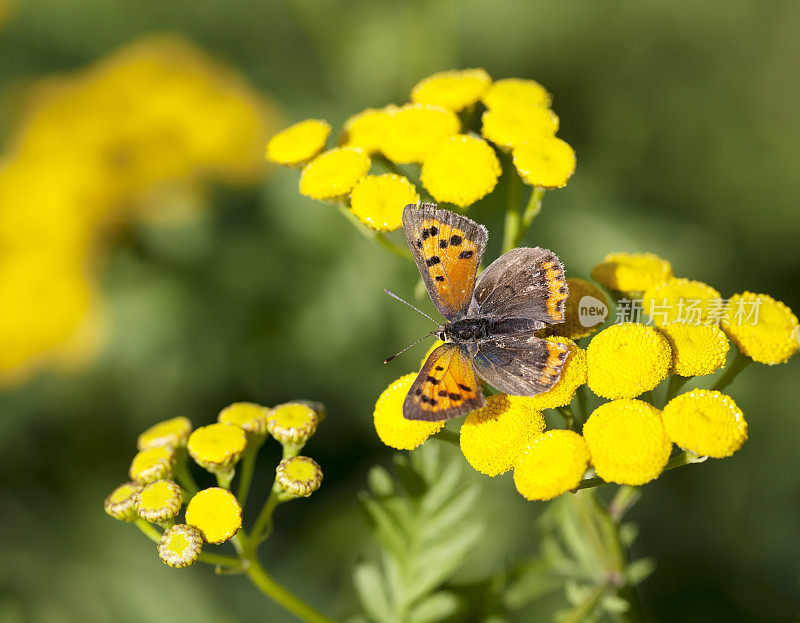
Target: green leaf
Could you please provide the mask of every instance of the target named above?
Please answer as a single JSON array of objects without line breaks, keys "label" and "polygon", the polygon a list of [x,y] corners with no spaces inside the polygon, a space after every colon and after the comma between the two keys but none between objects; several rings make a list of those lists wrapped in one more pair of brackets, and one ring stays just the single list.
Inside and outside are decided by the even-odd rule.
[{"label": "green leaf", "polygon": [[562,578],[553,574],[551,566],[547,560],[539,558],[533,560],[522,568],[516,576],[509,583],[505,589],[503,597],[505,605],[511,609],[520,609],[532,601],[546,594],[553,592],[562,588],[564,582]]},{"label": "green leaf", "polygon": [[373,494],[379,497],[388,497],[394,493],[394,484],[388,471],[381,466],[373,466],[368,473],[368,485]]},{"label": "green leaf", "polygon": [[379,623],[390,623],[395,620],[392,615],[381,575],[376,565],[368,562],[362,562],[357,565],[354,571],[354,584],[361,604],[366,615],[373,620]]},{"label": "green leaf", "polygon": [[637,538],[639,533],[638,525],[628,522],[619,525],[619,537],[620,541],[624,547],[629,548]]},{"label": "green leaf", "polygon": [[625,573],[626,578],[629,585],[634,586],[643,581],[653,573],[656,567],[656,564],[654,560],[650,558],[642,558],[628,564]]},{"label": "green leaf", "polygon": [[630,608],[629,602],[620,596],[612,594],[606,594],[601,601],[601,607],[611,614],[621,614],[627,612]]},{"label": "green leaf", "polygon": [[441,474],[433,481],[429,489],[426,493],[420,504],[420,512],[424,514],[432,514],[438,511],[447,501],[452,496],[460,481],[463,472],[462,463],[455,461],[450,461],[444,467]]},{"label": "green leaf", "polygon": [[402,529],[397,523],[395,519],[387,512],[386,508],[373,498],[366,497],[361,501],[363,508],[371,520],[376,535],[382,544],[396,552],[401,552],[405,547],[405,539]]},{"label": "green leaf", "polygon": [[467,517],[474,506],[480,493],[478,484],[466,485],[454,494],[438,512],[427,518],[425,523],[420,530],[420,540],[429,541],[449,532],[453,526],[459,524]]},{"label": "green leaf", "polygon": [[419,602],[411,611],[408,619],[410,623],[435,623],[452,616],[458,611],[460,604],[458,597],[452,593],[448,592],[437,592]]}]

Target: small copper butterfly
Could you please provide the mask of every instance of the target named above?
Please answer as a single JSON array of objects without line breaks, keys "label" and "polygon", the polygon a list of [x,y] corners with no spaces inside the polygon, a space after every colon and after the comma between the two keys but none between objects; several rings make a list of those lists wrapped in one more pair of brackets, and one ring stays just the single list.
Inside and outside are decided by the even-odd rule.
[{"label": "small copper butterfly", "polygon": [[407,205],[403,212],[403,227],[407,241],[433,304],[447,320],[434,333],[445,342],[430,354],[410,389],[403,406],[404,417],[413,420],[436,421],[450,419],[481,407],[485,404],[478,377],[506,394],[531,396],[547,390],[558,380],[569,350],[565,345],[536,337],[534,333],[547,325],[563,322],[568,289],[561,260],[551,251],[540,248],[516,248],[500,256],[478,276],[477,272],[488,240],[487,228],[463,216],[438,208],[435,204]]}]

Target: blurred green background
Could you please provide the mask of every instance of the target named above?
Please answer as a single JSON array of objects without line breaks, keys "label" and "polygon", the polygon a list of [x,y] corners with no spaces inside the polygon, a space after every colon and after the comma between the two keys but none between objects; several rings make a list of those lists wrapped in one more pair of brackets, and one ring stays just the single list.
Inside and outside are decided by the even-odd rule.
[{"label": "blurred green background", "polygon": [[[208,566],[178,571],[163,566],[145,537],[103,514],[102,499],[125,477],[138,433],[155,421],[182,414],[203,426],[232,401],[250,400],[269,405],[300,397],[325,402],[330,416],[305,451],[322,465],[326,481],[316,495],[278,510],[275,535],[264,547],[262,559],[275,576],[325,613],[341,618],[356,611],[350,576],[353,561],[371,546],[355,500],[370,464],[390,462],[372,427],[372,405],[389,381],[417,366],[422,347],[385,367],[381,361],[429,328],[425,321],[383,295],[384,287],[409,297],[418,278],[411,265],[366,242],[334,209],[298,195],[296,172],[275,169],[257,189],[213,189],[212,208],[189,220],[165,225],[132,225],[114,241],[100,275],[110,334],[98,357],[86,369],[66,375],[45,372],[0,396],[0,622],[292,621],[239,577],[215,577]],[[39,76],[80,69],[147,32],[177,32],[243,74],[251,85],[274,100],[287,123],[310,116],[327,119],[335,126],[364,107],[406,102],[411,85],[429,73],[448,68],[483,67],[494,77],[535,78],[552,92],[563,136],[578,152],[578,170],[566,189],[549,194],[527,241],[558,251],[571,276],[584,276],[608,251],[652,251],[672,261],[676,274],[706,281],[727,296],[745,289],[768,293],[800,311],[800,209],[800,114],[800,2],[590,2],[445,0],[359,0],[211,1],[33,0],[17,2],[0,28],[0,117],[6,137],[15,124],[11,103],[20,84]],[[647,487],[631,518],[642,528],[634,553],[655,557],[659,569],[638,590],[652,621],[788,621],[799,616],[800,484],[797,475],[797,361],[773,368],[754,364],[730,390],[747,416],[751,438],[734,457],[667,473]],[[492,528],[462,574],[472,578],[536,548],[532,524],[543,506],[522,500],[507,477],[485,482],[482,506]],[[488,199],[470,213],[491,229],[490,254],[496,254],[501,236],[501,207]],[[251,504],[264,499],[279,450],[271,445],[262,454]]]}]

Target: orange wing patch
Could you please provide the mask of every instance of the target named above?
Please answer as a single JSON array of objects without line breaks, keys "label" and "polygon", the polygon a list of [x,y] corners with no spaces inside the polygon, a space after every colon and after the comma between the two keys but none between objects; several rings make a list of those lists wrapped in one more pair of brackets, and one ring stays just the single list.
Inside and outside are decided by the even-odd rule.
[{"label": "orange wing patch", "polygon": [[481,407],[485,402],[476,378],[472,365],[466,353],[459,347],[451,343],[446,343],[434,350],[426,361],[409,391],[404,403],[403,411],[405,419],[433,421],[438,421],[453,418]]},{"label": "orange wing patch", "polygon": [[559,378],[569,352],[569,347],[566,345],[546,340],[547,352],[547,358],[544,366],[539,376],[538,381],[549,389]]},{"label": "orange wing patch", "polygon": [[553,261],[546,261],[542,265],[549,293],[547,300],[547,312],[550,317],[558,322],[563,321],[564,305],[563,301],[568,297],[568,289],[562,268]]}]

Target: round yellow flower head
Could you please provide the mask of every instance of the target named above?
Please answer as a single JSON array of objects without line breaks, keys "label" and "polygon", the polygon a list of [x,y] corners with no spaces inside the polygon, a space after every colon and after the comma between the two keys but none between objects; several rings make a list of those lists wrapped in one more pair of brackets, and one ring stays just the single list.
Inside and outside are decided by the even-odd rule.
[{"label": "round yellow flower head", "polygon": [[679,446],[702,456],[721,458],[730,456],[742,446],[747,437],[747,425],[742,412],[730,396],[714,390],[696,389],[673,398],[664,408],[662,418],[667,436]]},{"label": "round yellow flower head", "polygon": [[549,92],[540,84],[536,81],[516,78],[509,78],[496,81],[484,92],[481,99],[488,109],[510,107],[521,105],[547,107],[551,105],[552,98]]},{"label": "round yellow flower head", "polygon": [[643,312],[651,318],[654,324],[659,326],[674,322],[686,324],[718,324],[723,310],[723,302],[718,291],[705,283],[684,278],[672,278],[665,282],[652,286],[645,291],[643,299]]},{"label": "round yellow flower head", "polygon": [[354,214],[366,225],[376,231],[392,231],[398,229],[402,226],[402,214],[404,206],[418,202],[420,198],[415,187],[406,177],[391,173],[379,175],[369,175],[357,183],[351,194],[351,208]]},{"label": "round yellow flower head", "polygon": [[270,410],[266,407],[254,403],[246,402],[234,403],[223,409],[218,416],[218,422],[224,424],[231,424],[239,427],[247,433],[256,436],[264,436],[267,431],[267,417]]},{"label": "round yellow flower head", "polygon": [[137,446],[139,450],[143,450],[158,446],[167,446],[178,447],[185,446],[193,427],[191,422],[188,418],[182,417],[177,417],[156,424],[140,434],[137,440]]},{"label": "round yellow flower head", "polygon": [[656,387],[667,375],[671,367],[672,354],[669,342],[655,328],[635,323],[623,323],[610,326],[593,337],[587,349],[588,384],[591,390],[599,396],[611,399],[635,397]]},{"label": "round yellow flower head", "polygon": [[411,99],[414,103],[435,105],[457,112],[477,102],[480,97],[491,83],[491,78],[485,70],[479,69],[454,70],[437,73],[423,79],[412,88]]},{"label": "round yellow flower head", "polygon": [[273,408],[267,419],[267,426],[270,433],[275,439],[282,443],[299,443],[307,441],[316,431],[320,421],[317,411],[307,403],[300,401],[296,401],[279,405]]},{"label": "round yellow flower head", "polygon": [[545,422],[542,413],[531,405],[531,398],[502,394],[496,394],[487,398],[485,406],[469,414],[461,427],[460,436],[460,447],[466,459],[475,470],[490,476],[496,476],[509,470],[533,437],[544,430]]},{"label": "round yellow flower head", "polygon": [[565,302],[565,319],[563,323],[552,325],[545,330],[543,334],[561,336],[576,340],[596,332],[607,316],[608,310],[608,301],[604,292],[589,282],[579,278],[567,278],[567,285],[569,294]]},{"label": "round yellow flower head", "polygon": [[359,148],[351,147],[333,148],[316,157],[303,168],[299,183],[299,190],[301,194],[319,200],[331,199],[348,194],[359,180],[366,176],[371,166],[371,161],[368,155]]},{"label": "round yellow flower head", "polygon": [[482,114],[482,135],[499,147],[511,149],[522,145],[527,142],[554,136],[558,129],[559,120],[553,111],[547,108],[522,104],[489,109]]},{"label": "round yellow flower head", "polygon": [[124,521],[132,521],[136,519],[137,515],[135,506],[136,502],[136,496],[143,486],[136,482],[127,482],[118,487],[105,499],[104,506],[105,512],[113,518]]},{"label": "round yellow flower head", "polygon": [[692,325],[677,323],[673,323],[659,327],[659,331],[667,337],[672,350],[672,373],[686,377],[705,375],[710,374],[724,366],[730,345],[725,333],[716,325]]},{"label": "round yellow flower head", "polygon": [[532,408],[540,410],[559,407],[568,405],[572,400],[578,387],[587,382],[587,365],[586,352],[577,346],[573,340],[559,336],[552,336],[544,339],[569,346],[569,352],[558,380],[549,390],[525,399]]},{"label": "round yellow flower head", "polygon": [[549,500],[575,488],[580,482],[586,470],[590,457],[588,448],[583,438],[575,432],[567,430],[551,430],[534,437],[527,448],[518,459],[514,467],[513,479],[518,492],[528,500]]},{"label": "round yellow flower head", "polygon": [[246,447],[247,443],[245,431],[237,425],[225,423],[217,423],[199,428],[190,435],[187,446],[188,451],[196,463],[209,471],[214,472],[230,468],[239,460]]},{"label": "round yellow flower head", "polygon": [[320,487],[323,476],[321,468],[313,459],[303,456],[296,456],[282,460],[276,470],[276,481],[281,489],[283,491],[299,497],[308,497]]},{"label": "round yellow flower head", "polygon": [[171,477],[174,468],[176,453],[175,449],[170,446],[157,446],[140,451],[137,453],[132,462],[129,469],[129,475],[132,480],[144,484]]},{"label": "round yellow flower head", "polygon": [[179,568],[187,567],[195,563],[198,559],[202,550],[203,540],[199,531],[193,526],[182,524],[177,524],[165,530],[160,539],[157,546],[158,555],[164,563],[172,567]]},{"label": "round yellow flower head", "polygon": [[272,137],[267,144],[266,151],[266,158],[280,164],[287,165],[295,165],[303,163],[311,159],[323,149],[331,131],[331,127],[326,121],[315,119],[308,119],[294,124],[283,130]]},{"label": "round yellow flower head", "polygon": [[640,485],[656,478],[663,470],[668,461],[672,445],[664,430],[659,411],[651,405],[642,401],[630,399],[622,399],[603,404],[594,410],[584,426],[583,435],[591,453],[591,461],[598,475],[606,481],[621,484]]},{"label": "round yellow flower head", "polygon": [[605,256],[604,260],[592,269],[591,276],[594,280],[611,290],[628,293],[637,292],[643,292],[649,288],[667,281],[673,277],[673,271],[670,263],[654,254],[650,253],[612,253]]},{"label": "round yellow flower head", "polygon": [[423,104],[408,104],[397,109],[391,116],[387,124],[382,151],[386,157],[398,164],[411,163],[422,163],[431,151],[443,140],[458,133],[460,129],[460,122],[456,114],[441,107]]},{"label": "round yellow flower head", "polygon": [[376,403],[373,415],[375,429],[381,441],[386,445],[399,450],[411,450],[422,444],[430,436],[440,431],[444,426],[444,422],[432,422],[409,420],[403,417],[403,404],[407,394],[416,377],[416,373],[410,373],[399,378],[387,387],[379,397]]},{"label": "round yellow flower head", "polygon": [[553,136],[546,136],[529,140],[514,148],[513,153],[513,162],[520,176],[527,184],[548,189],[561,188],[565,186],[569,178],[573,175],[576,165],[576,155],[570,145],[561,139]]},{"label": "round yellow flower head", "polygon": [[214,544],[220,544],[234,536],[241,526],[242,522],[242,509],[237,499],[231,492],[219,487],[212,487],[203,490],[196,494],[188,503],[185,514],[186,518],[186,523],[198,529],[204,541]]},{"label": "round yellow flower head", "polygon": [[460,207],[467,207],[490,193],[496,186],[501,170],[499,161],[492,147],[482,139],[473,136],[456,135],[442,141],[428,156],[423,163],[420,180],[436,201],[451,203]]},{"label": "round yellow flower head", "polygon": [[798,320],[789,307],[767,295],[746,292],[730,297],[727,313],[722,319],[722,327],[741,352],[755,361],[767,365],[773,365],[785,362],[800,349],[800,330],[798,326]]},{"label": "round yellow flower head", "polygon": [[135,503],[137,515],[149,522],[163,522],[176,516],[182,506],[182,494],[180,486],[171,480],[160,480],[144,486],[137,494]]},{"label": "round yellow flower head", "polygon": [[344,125],[343,146],[358,147],[368,154],[380,152],[385,139],[386,129],[391,119],[391,115],[397,110],[397,106],[391,105],[381,109],[370,108],[349,118]]}]

